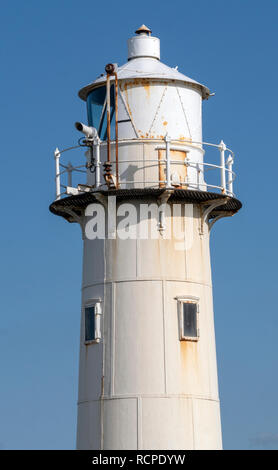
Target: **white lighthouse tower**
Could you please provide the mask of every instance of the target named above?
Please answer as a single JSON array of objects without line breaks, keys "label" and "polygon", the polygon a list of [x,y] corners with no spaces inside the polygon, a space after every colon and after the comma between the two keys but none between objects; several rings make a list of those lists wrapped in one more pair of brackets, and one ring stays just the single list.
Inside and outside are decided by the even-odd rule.
[{"label": "white lighthouse tower", "polygon": [[213,310],[209,239],[211,227],[219,218],[234,215],[242,206],[233,193],[233,152],[222,142],[214,144],[202,142],[202,102],[211,96],[208,88],[160,62],[160,42],[144,24],[128,42],[128,61],[122,67],[109,63],[99,78],[79,91],[79,97],[87,103],[88,124],[76,123],[76,128],[85,134],[77,147],[82,150],[78,165],[61,163],[65,150],[56,149],[56,200],[49,206],[52,212],[81,225],[84,246],[83,265],[78,412],[77,449],[220,449],[222,445]]}]

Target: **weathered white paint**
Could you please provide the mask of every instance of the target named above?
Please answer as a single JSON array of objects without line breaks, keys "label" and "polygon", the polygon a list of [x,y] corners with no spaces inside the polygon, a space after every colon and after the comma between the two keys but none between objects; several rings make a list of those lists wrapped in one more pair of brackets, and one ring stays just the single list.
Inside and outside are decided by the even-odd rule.
[{"label": "weathered white paint", "polygon": [[[141,139],[139,140],[133,140],[119,141],[119,163],[120,185],[120,189],[158,187],[159,175],[159,150],[164,149],[164,159],[165,157],[166,145],[165,140],[153,140]],[[186,156],[193,159],[195,163],[202,163],[204,153],[203,149],[196,145],[195,146],[179,141],[171,140],[171,148],[175,150],[169,152],[173,161],[177,161],[175,151],[178,150],[185,153],[183,159],[180,159],[180,163],[171,163],[171,178],[173,179],[175,172],[181,175],[180,182],[183,181],[184,186],[188,189],[193,189],[206,190],[203,171],[203,166],[190,166],[185,169],[185,160]],[[107,148],[106,143],[100,146],[100,162],[105,162],[107,158]],[[111,158],[113,162],[113,167],[112,172],[115,173],[115,143],[111,143]],[[87,171],[87,185],[95,185],[95,175]],[[100,184],[105,185],[103,174],[100,174]],[[166,165],[164,162],[163,167],[164,177],[166,183]]]},{"label": "weathered white paint", "polygon": [[128,60],[133,59],[140,57],[149,57],[157,59],[160,59],[160,41],[157,37],[150,36],[144,33],[138,35],[129,39],[128,42]]},{"label": "weathered white paint", "polygon": [[[192,219],[184,223],[185,241],[193,232],[193,244],[187,251],[176,251],[175,240],[165,240],[161,234],[157,240],[92,240],[84,239],[82,298],[77,443],[79,449],[221,449],[221,434],[212,295],[208,226],[206,221],[201,235],[201,208],[195,204]],[[201,104],[207,89],[152,58],[132,58],[127,66],[119,69],[119,120],[130,116],[131,121],[119,125],[119,152],[121,188],[152,186],[152,180],[158,181],[158,167],[152,164],[158,161],[160,149],[165,147],[164,136],[168,134],[177,152],[187,151],[195,162],[203,162],[202,146],[194,146],[191,141],[202,141]],[[199,322],[200,336],[198,341],[180,341],[177,297],[192,296],[199,299]],[[84,341],[84,308],[95,298],[102,299],[101,342],[86,345]],[[188,176],[196,186],[202,175],[196,173],[196,169],[188,169]],[[106,161],[106,143],[100,143],[100,162]],[[106,83],[102,77],[90,87]],[[112,160],[115,160],[115,147],[112,143]],[[93,184],[92,175],[88,173],[88,184]],[[132,51],[139,50],[133,44]]]},{"label": "weathered white paint", "polygon": [[[221,433],[217,377],[209,249],[209,236],[207,224],[205,224],[204,236],[200,236],[200,216],[199,207],[195,205],[193,216],[193,245],[188,251],[176,251],[173,240],[106,240],[84,240],[83,285],[83,306],[96,297],[104,300],[102,319],[102,341],[96,344],[84,345],[84,309],[82,310],[80,356],[79,401],[77,447],[83,449],[221,449]],[[199,321],[200,337],[197,342],[180,341],[178,327],[178,306],[177,297],[193,296],[199,299]],[[185,226],[185,240],[190,228]]]},{"label": "weathered white paint", "polygon": [[[165,136],[171,136],[170,153],[179,151],[178,162],[170,165],[170,179],[173,185],[184,189],[221,191],[233,196],[233,182],[235,175],[232,170],[233,154],[221,141],[218,145],[202,142],[202,100],[209,97],[209,91],[206,87],[164,64],[150,52],[144,51],[145,57],[130,56],[128,62],[120,67],[116,67],[118,79],[118,120],[119,156],[119,189],[153,187],[159,187],[159,169],[166,174],[166,164],[161,165],[161,149],[166,149]],[[77,128],[92,138],[94,144],[95,174],[87,169],[87,185],[97,188],[107,187],[100,169],[107,159],[107,142],[95,137],[95,129],[76,122]],[[107,88],[106,75],[102,74],[98,79],[81,90],[79,94],[85,101],[89,92],[100,87]],[[140,48],[141,41],[148,43],[151,51],[153,46],[152,38],[147,32],[130,39],[137,40]],[[116,174],[115,142],[112,135],[111,150],[113,179]],[[56,160],[56,179],[64,173],[60,171],[59,160]],[[226,159],[225,149],[232,155],[229,164]],[[214,146],[214,155],[204,153]],[[176,160],[177,153],[173,153],[170,160]],[[111,84],[115,79],[113,75],[109,79]],[[57,197],[61,195],[56,190]],[[87,159],[90,154],[86,151]]]},{"label": "weathered white paint", "polygon": [[[168,133],[177,145],[187,145],[187,155],[191,162],[186,179],[180,182],[189,189],[207,190],[204,181],[204,174],[202,140],[202,100],[209,97],[209,90],[203,85],[160,62],[159,39],[151,36],[146,33],[142,33],[128,40],[128,62],[117,69],[119,90],[118,99],[119,140],[121,147],[119,154],[119,170],[120,188],[125,189],[131,187],[126,181],[132,181],[143,187],[140,169],[143,170],[145,165],[144,159],[150,159],[158,163],[158,152],[155,146],[147,148],[147,157],[143,151],[142,161],[138,162],[139,168],[135,169],[138,158],[138,145],[130,145],[130,141],[152,143],[156,141],[161,145]],[[90,91],[101,86],[106,88],[106,76],[105,74],[80,91],[79,95],[84,99]],[[107,159],[106,142],[101,142],[101,161],[102,165]],[[132,162],[127,165],[121,163],[126,153]],[[88,172],[88,184],[93,184],[92,174]],[[146,187],[155,185],[150,181],[146,181]],[[111,76],[110,81],[112,84],[115,78]],[[193,141],[200,144],[190,145]],[[115,175],[115,163],[112,169]],[[154,181],[157,185],[157,176]]]},{"label": "weathered white paint", "polygon": [[[172,145],[179,147],[187,152],[186,154],[192,163],[188,168],[187,179],[181,181],[184,185],[188,182],[187,189],[194,189],[205,190],[203,159],[204,151],[201,144],[192,144],[191,142],[202,142],[202,98],[200,90],[183,83],[144,79],[140,80],[127,80],[119,82],[119,121],[126,121],[127,113],[131,120],[119,123],[119,176],[121,188],[140,187],[157,186],[158,176],[158,147],[162,145],[166,148],[164,139],[167,134],[171,136]],[[102,165],[107,159],[107,144],[103,141],[100,145],[100,157]],[[115,162],[115,143],[111,144],[111,159]],[[88,170],[88,184],[95,184],[94,177]],[[115,163],[112,170],[115,174]],[[125,183],[131,180],[131,184]]]}]

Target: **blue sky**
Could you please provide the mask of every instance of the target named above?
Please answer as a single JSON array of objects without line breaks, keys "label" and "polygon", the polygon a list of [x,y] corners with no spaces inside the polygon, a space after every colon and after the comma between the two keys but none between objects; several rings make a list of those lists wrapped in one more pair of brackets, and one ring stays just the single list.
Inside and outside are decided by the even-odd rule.
[{"label": "blue sky", "polygon": [[72,124],[77,120],[85,120],[85,105],[77,96],[78,90],[102,73],[107,62],[125,63],[127,54],[126,41],[143,22],[161,39],[161,60],[171,66],[178,65],[181,72],[207,85],[217,95],[203,105],[204,140],[217,143],[222,138],[236,153],[235,170],[238,176],[234,190],[245,206],[235,217],[221,220],[214,226],[211,241],[216,333],[224,448],[229,449],[278,448],[277,261],[277,152],[277,1],[226,0],[161,2],[143,0],[139,3],[50,0],[41,2],[29,0],[6,2],[1,11],[1,152],[2,221],[0,235],[1,318],[0,329],[1,386],[0,391],[0,449],[71,449],[75,447],[82,249],[80,229],[49,213],[48,206],[54,198],[54,166],[53,151],[58,144],[61,149],[76,143],[78,136]]}]

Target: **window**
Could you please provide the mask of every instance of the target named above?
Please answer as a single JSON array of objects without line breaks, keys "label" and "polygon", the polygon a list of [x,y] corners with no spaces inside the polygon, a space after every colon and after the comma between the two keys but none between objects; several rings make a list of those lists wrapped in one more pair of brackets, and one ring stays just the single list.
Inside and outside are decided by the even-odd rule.
[{"label": "window", "polygon": [[98,342],[101,340],[100,324],[101,306],[99,302],[95,302],[90,305],[86,306],[85,307],[85,343]]},{"label": "window", "polygon": [[199,337],[198,320],[199,309],[198,300],[200,299],[194,298],[178,298],[179,322],[180,340],[197,341]]},{"label": "window", "polygon": [[91,341],[95,340],[95,306],[85,307],[85,341]]},{"label": "window", "polygon": [[[88,95],[87,99],[87,103],[88,121],[89,125],[95,127],[101,140],[107,140],[107,119],[106,96],[106,86],[102,86],[95,89]],[[111,140],[115,140],[115,88],[113,83],[110,88],[110,130]]]},{"label": "window", "polygon": [[93,90],[88,96],[87,99],[87,103],[88,119],[89,125],[95,127],[98,131],[102,113],[106,98],[106,88],[107,87],[103,86]]}]

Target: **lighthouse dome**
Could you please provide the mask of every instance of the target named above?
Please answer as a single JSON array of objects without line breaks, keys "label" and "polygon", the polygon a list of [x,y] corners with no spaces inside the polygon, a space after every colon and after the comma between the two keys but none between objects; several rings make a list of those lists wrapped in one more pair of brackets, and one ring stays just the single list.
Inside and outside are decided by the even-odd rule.
[{"label": "lighthouse dome", "polygon": [[[169,80],[169,81],[182,82],[200,90],[203,99],[208,99],[210,92],[207,87],[181,73],[175,68],[170,67],[160,61],[160,42],[159,38],[151,36],[151,31],[145,26],[143,25],[136,31],[137,35],[128,40],[128,62],[118,68],[118,80],[136,79]],[[106,82],[106,78],[105,74],[101,74],[95,81],[84,87],[79,92],[79,97],[86,101],[88,94],[94,87]]]}]

